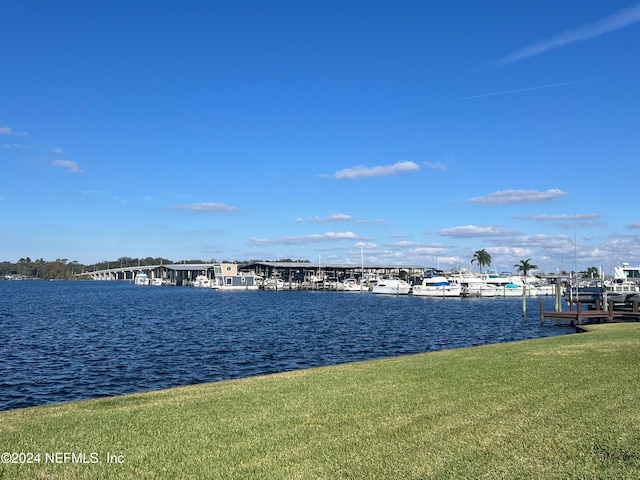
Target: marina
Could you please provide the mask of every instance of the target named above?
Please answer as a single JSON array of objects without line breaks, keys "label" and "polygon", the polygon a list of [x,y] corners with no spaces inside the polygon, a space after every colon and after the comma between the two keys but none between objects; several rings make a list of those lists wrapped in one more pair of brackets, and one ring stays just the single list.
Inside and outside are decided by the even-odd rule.
[{"label": "marina", "polygon": [[474,274],[466,269],[458,269],[448,273],[416,265],[396,265],[312,264],[308,262],[253,262],[249,263],[172,264],[115,268],[75,274],[79,278],[88,278],[99,281],[127,281],[142,285],[196,286],[224,290],[313,290],[359,292],[370,291],[376,294],[389,294],[440,297],[513,297],[555,295],[555,285],[549,282],[560,282],[560,278],[552,277],[543,279],[535,277],[525,279],[516,275]]},{"label": "marina", "polygon": [[569,305],[579,302],[592,308],[596,302],[606,305],[610,300],[616,305],[630,305],[635,300],[640,300],[640,267],[630,267],[627,263],[615,268],[615,275],[609,279],[585,279],[578,282],[571,278],[558,275],[540,276],[524,276],[491,270],[486,273],[474,273],[462,267],[449,272],[413,265],[324,265],[305,262],[253,262],[249,263],[173,264],[116,268],[77,274],[77,278],[89,278],[100,281],[127,281],[138,285],[169,286],[193,286],[218,290],[266,290],[270,291],[301,290],[371,293],[389,295],[408,295],[441,298],[455,298],[459,297],[486,298],[502,297],[523,298],[553,296],[556,300],[556,312],[561,311],[559,304],[562,298]]}]

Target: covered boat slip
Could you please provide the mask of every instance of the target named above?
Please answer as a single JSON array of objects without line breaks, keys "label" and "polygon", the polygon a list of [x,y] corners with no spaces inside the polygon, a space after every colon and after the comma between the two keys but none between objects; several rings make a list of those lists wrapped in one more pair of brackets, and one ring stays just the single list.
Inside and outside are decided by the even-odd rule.
[{"label": "covered boat slip", "polygon": [[79,273],[75,276],[80,278],[87,277],[93,280],[104,281],[135,281],[138,277],[142,277],[146,276],[150,281],[144,284],[157,285],[191,285],[199,275],[205,275],[213,268],[215,264],[201,263],[203,264],[178,264],[146,265],[112,268]]},{"label": "covered boat slip", "polygon": [[421,276],[426,267],[414,265],[368,265],[346,264],[313,264],[309,262],[266,262],[230,263],[171,264],[115,268],[77,274],[78,277],[88,277],[94,280],[109,281],[134,281],[138,275],[145,274],[155,284],[184,286],[193,284],[200,275],[211,280],[217,279],[212,283],[221,286],[245,286],[254,278],[259,287],[263,287],[268,279],[279,279],[286,288],[330,288],[331,280],[357,278],[356,279],[390,276],[405,278],[417,275]]},{"label": "covered boat slip", "polygon": [[239,270],[245,272],[254,272],[263,286],[270,279],[282,280],[278,283],[285,289],[334,289],[336,283],[355,278],[359,281],[376,278],[391,277],[408,278],[417,275],[421,276],[425,270],[425,266],[411,265],[372,265],[350,264],[313,264],[309,262],[266,262],[258,261],[240,265]]}]

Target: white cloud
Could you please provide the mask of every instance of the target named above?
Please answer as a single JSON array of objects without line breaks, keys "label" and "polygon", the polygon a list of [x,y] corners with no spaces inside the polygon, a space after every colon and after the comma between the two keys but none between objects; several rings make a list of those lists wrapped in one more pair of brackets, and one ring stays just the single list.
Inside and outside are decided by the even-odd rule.
[{"label": "white cloud", "polygon": [[377,244],[369,242],[368,242],[361,241],[356,243],[356,247],[366,249],[377,248]]},{"label": "white cloud", "polygon": [[249,243],[254,246],[261,245],[277,244],[290,245],[295,245],[322,242],[329,242],[345,240],[356,240],[361,238],[352,232],[348,231],[349,232],[326,232],[322,234],[313,234],[302,236],[298,236],[282,237],[274,239],[262,239],[252,238]]},{"label": "white cloud", "polygon": [[416,247],[421,245],[421,243],[419,242],[414,241],[402,240],[403,241],[394,242],[390,244],[387,246],[403,248],[412,247]]},{"label": "white cloud", "polygon": [[11,127],[3,126],[5,127],[0,127],[0,135],[17,136],[24,136],[28,135],[28,132],[18,132],[14,131]]},{"label": "white cloud", "polygon": [[237,210],[237,207],[229,206],[223,203],[195,203],[197,204],[182,205],[171,207],[172,209],[187,210],[201,212],[228,212]]},{"label": "white cloud", "polygon": [[349,221],[353,218],[349,215],[340,213],[334,213],[326,217],[316,217],[315,216],[314,221],[319,222],[332,222]]},{"label": "white cloud", "polygon": [[640,229],[640,222],[635,222],[637,223],[632,223],[625,226],[628,229]]},{"label": "white cloud", "polygon": [[494,237],[503,236],[509,234],[507,230],[499,226],[483,226],[467,225],[465,226],[459,226],[440,230],[438,233],[443,236],[459,238],[488,237]]},{"label": "white cloud", "polygon": [[58,147],[53,147],[52,150],[54,153],[59,154],[63,154],[64,152],[64,150],[62,148]]},{"label": "white cloud", "polygon": [[375,219],[371,220],[363,219],[358,219],[357,218],[356,223],[368,224],[379,225],[384,225],[388,223],[385,220],[381,219]]},{"label": "white cloud", "polygon": [[499,263],[502,266],[499,268],[504,268],[505,259],[503,258],[498,261],[497,257],[507,257],[513,259],[506,261],[510,261],[515,262],[509,265],[505,265],[509,268],[515,264],[517,258],[523,258],[531,257],[533,254],[532,250],[528,248],[516,247],[499,246],[495,247],[487,247],[486,250],[494,257],[492,263],[495,264]]},{"label": "white cloud", "polygon": [[430,169],[442,171],[446,171],[448,167],[447,166],[446,164],[439,162],[424,162],[425,166]]},{"label": "white cloud", "polygon": [[77,162],[69,160],[56,160],[52,162],[52,165],[56,167],[66,168],[70,173],[81,173],[82,171]]},{"label": "white cloud", "polygon": [[567,195],[567,193],[557,189],[551,189],[546,191],[530,190],[509,190],[499,191],[485,196],[472,198],[468,201],[476,203],[497,204],[529,203],[549,201],[561,196]]},{"label": "white cloud", "polygon": [[413,250],[412,249],[412,253],[419,255],[434,256],[438,256],[443,255],[447,253],[449,249],[447,247],[439,246],[425,246],[423,247],[419,247]]},{"label": "white cloud", "polygon": [[389,165],[377,166],[371,167],[367,167],[363,165],[358,166],[337,171],[335,174],[327,176],[338,179],[354,179],[375,177],[382,176],[391,176],[399,173],[414,172],[419,171],[419,167],[416,163],[409,161],[404,161]]},{"label": "white cloud", "polygon": [[635,7],[629,8],[593,23],[585,25],[550,38],[533,44],[518,50],[504,57],[497,62],[501,64],[509,64],[541,54],[551,50],[563,47],[570,44],[591,39],[606,33],[626,27],[640,21],[640,5],[636,5]]},{"label": "white cloud", "polygon": [[600,214],[561,214],[557,215],[548,215],[526,216],[519,216],[515,218],[518,218],[535,221],[573,221],[574,219],[579,220],[589,220],[594,219],[601,218]]}]

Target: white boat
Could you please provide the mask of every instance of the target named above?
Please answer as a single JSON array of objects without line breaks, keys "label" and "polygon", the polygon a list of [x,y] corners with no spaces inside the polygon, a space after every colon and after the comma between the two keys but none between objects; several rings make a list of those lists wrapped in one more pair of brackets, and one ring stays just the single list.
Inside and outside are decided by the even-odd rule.
[{"label": "white boat", "polygon": [[284,290],[285,288],[285,283],[283,279],[279,278],[275,278],[271,277],[273,278],[268,278],[264,281],[264,285],[263,286],[264,290]]},{"label": "white boat", "polygon": [[[513,297],[522,297],[524,292],[525,284],[519,276],[511,275],[508,274],[495,276],[490,274],[487,279],[487,283],[496,287],[496,296]],[[527,296],[536,296],[536,290],[534,285],[526,285],[526,292]]]},{"label": "white boat", "polygon": [[483,274],[477,275],[466,269],[462,268],[455,272],[449,277],[449,281],[454,284],[459,284],[461,288],[461,295],[465,297],[493,297],[497,295],[498,288],[493,284],[488,283],[488,274]]},{"label": "white boat", "polygon": [[634,267],[629,266],[629,264],[625,262],[620,266],[615,266],[614,277],[614,281],[623,281],[635,283],[636,285],[640,285],[640,266]]},{"label": "white boat", "polygon": [[615,303],[625,303],[634,299],[640,292],[640,286],[634,282],[627,280],[616,279],[612,282],[605,282],[607,301],[611,300]]},{"label": "white boat", "polygon": [[448,281],[446,277],[442,276],[434,276],[432,277],[427,277],[423,278],[421,283],[413,286],[412,290],[412,294],[417,296],[440,297],[460,297],[462,292],[462,288],[460,284],[453,284]]},{"label": "white boat", "polygon": [[616,266],[613,280],[607,280],[603,282],[601,279],[594,279],[584,280],[576,285],[574,284],[565,289],[563,296],[568,303],[577,302],[589,304],[594,304],[598,301],[602,302],[602,305],[611,301],[615,304],[622,304],[638,300],[640,300],[640,267],[630,267],[628,263],[623,263],[622,266]]},{"label": "white boat", "polygon": [[164,282],[162,278],[156,277],[158,278],[153,278],[151,281],[151,285],[154,286],[160,286],[164,285]]},{"label": "white boat", "polygon": [[527,287],[528,289],[533,286],[535,289],[535,295],[540,296],[554,296],[556,291],[556,285],[551,283],[545,282],[540,282],[538,283],[533,283],[531,284],[527,283]]},{"label": "white boat", "polygon": [[394,277],[390,277],[388,278],[384,278],[378,281],[376,285],[372,287],[371,292],[375,294],[400,295],[407,295],[411,290],[411,285],[405,281],[401,279]]},{"label": "white boat", "polygon": [[342,283],[342,287],[339,291],[350,292],[362,292],[364,289],[363,285],[354,277],[346,278]]},{"label": "white boat", "polygon": [[141,271],[140,271],[136,274],[135,281],[135,285],[150,285],[150,280],[149,275]]},{"label": "white boat", "polygon": [[604,282],[605,288],[604,295],[605,293],[607,301],[612,301],[617,304],[622,304],[638,300],[640,293],[640,267],[629,267],[628,263],[623,263],[623,265],[615,267],[614,276],[613,281],[608,281]]},{"label": "white boat", "polygon": [[366,273],[360,280],[365,290],[369,290],[370,291],[382,280],[381,276],[375,273]]},{"label": "white boat", "polygon": [[209,279],[206,275],[200,274],[201,275],[197,275],[193,282],[193,286],[199,288],[211,288],[211,283],[212,285],[211,279]]}]

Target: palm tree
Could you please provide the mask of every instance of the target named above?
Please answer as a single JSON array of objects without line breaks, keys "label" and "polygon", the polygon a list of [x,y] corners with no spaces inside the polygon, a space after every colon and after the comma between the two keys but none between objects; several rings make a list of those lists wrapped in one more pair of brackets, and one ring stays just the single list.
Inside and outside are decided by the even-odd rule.
[{"label": "palm tree", "polygon": [[588,278],[599,278],[599,271],[597,267],[591,266],[593,267],[589,267],[584,273],[584,276]]},{"label": "palm tree", "polygon": [[523,272],[525,278],[530,270],[534,270],[538,268],[538,266],[530,263],[531,259],[530,258],[525,260],[521,260],[519,264],[515,264],[513,268],[516,268],[518,272]]},{"label": "palm tree", "polygon": [[482,273],[482,267],[490,265],[492,260],[491,256],[484,248],[475,252],[471,261],[472,265],[474,262],[478,264],[480,268],[480,272]]}]

